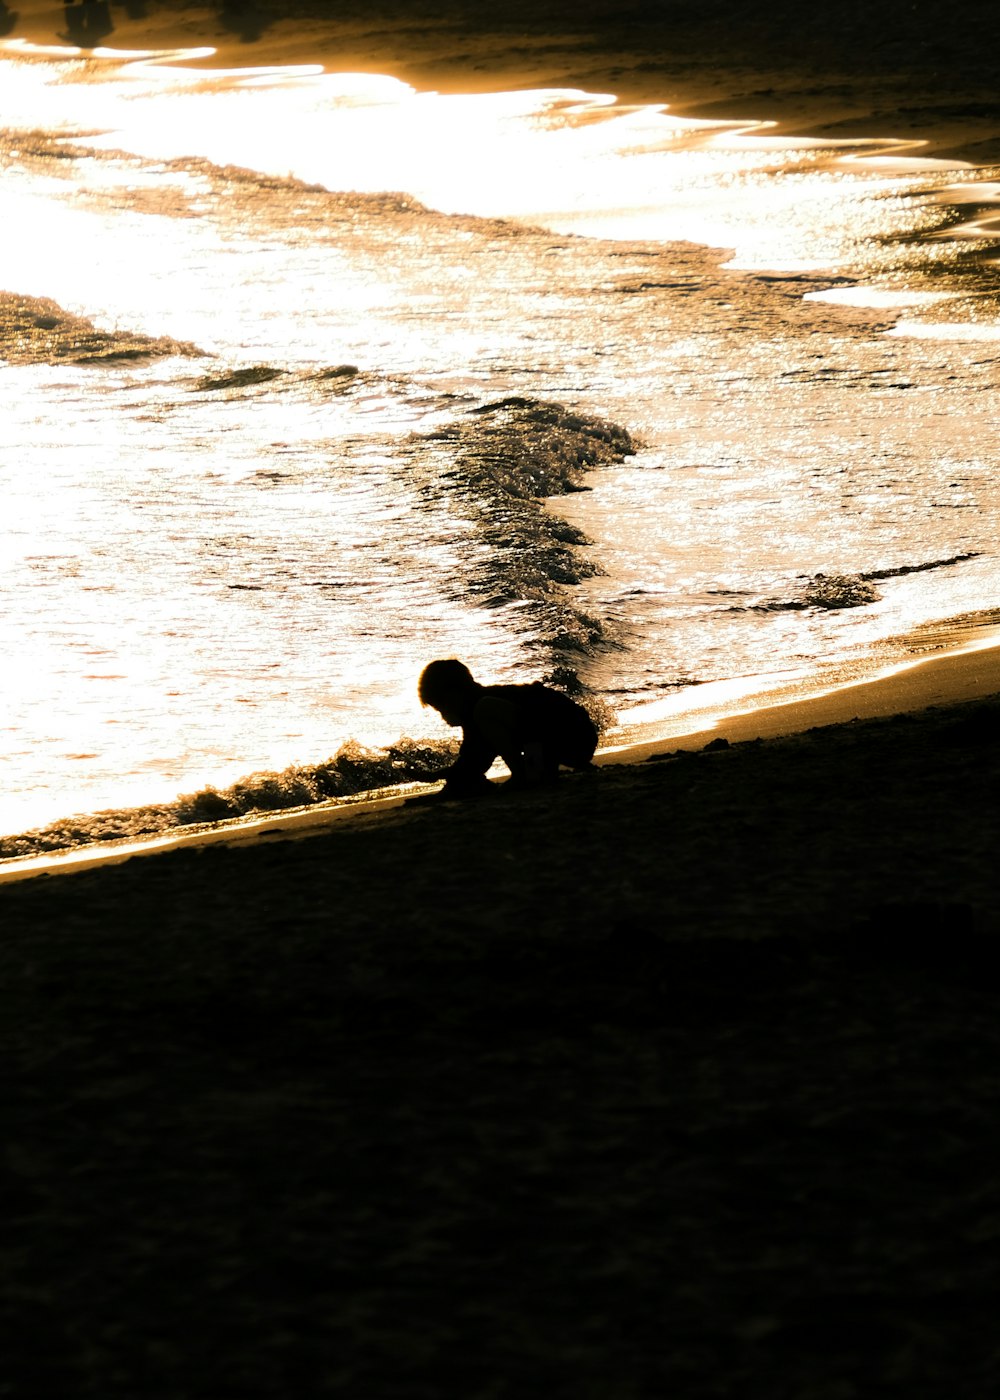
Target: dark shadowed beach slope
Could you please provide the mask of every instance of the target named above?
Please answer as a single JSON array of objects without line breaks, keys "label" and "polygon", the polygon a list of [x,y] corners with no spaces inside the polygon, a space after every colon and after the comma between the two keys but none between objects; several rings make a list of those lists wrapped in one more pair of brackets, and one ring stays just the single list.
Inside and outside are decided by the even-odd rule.
[{"label": "dark shadowed beach slope", "polygon": [[458,806],[403,808],[297,840],[189,850],[0,889],[5,1097],[4,1393],[17,1396],[270,1397],[761,1397],[991,1394],[1000,1378],[997,1129],[1000,1047],[995,860],[1000,838],[1000,703],[985,700],[566,777],[555,791]]}]

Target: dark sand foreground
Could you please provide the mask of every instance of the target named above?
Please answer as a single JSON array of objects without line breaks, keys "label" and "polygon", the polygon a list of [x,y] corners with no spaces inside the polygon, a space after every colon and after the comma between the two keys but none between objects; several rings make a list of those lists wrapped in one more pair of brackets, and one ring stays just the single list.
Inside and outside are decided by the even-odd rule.
[{"label": "dark sand foreground", "polygon": [[987,699],[570,776],[551,793],[397,810],[298,839],[179,851],[0,889],[7,1183],[2,1317],[9,1328],[0,1393],[13,1396],[246,1397],[703,1397],[980,1396],[1000,1382],[1000,1179],[997,850],[1000,845],[1000,699]]}]

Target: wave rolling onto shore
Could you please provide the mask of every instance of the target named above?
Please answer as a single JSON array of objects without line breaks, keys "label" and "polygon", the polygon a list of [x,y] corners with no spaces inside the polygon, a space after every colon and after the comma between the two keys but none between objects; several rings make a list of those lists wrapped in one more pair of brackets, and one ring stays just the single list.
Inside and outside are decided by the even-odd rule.
[{"label": "wave rolling onto shore", "polygon": [[170,807],[180,793],[231,789],[305,792],[310,785],[277,775],[319,771],[347,744],[384,755],[399,741],[445,743],[415,703],[414,678],[429,655],[453,653],[496,680],[545,675],[590,697],[611,725],[684,692],[734,682],[765,693],[789,673],[816,687],[908,657],[936,625],[974,614],[988,627],[1000,602],[990,405],[999,372],[989,170],[915,157],[895,131],[836,139],[773,134],[766,121],[706,120],[565,87],[435,96],[390,78],[292,66],[224,68],[203,57],[82,55],[52,43],[3,49],[6,235],[21,285],[6,289],[0,326],[12,400],[6,454],[5,649],[31,661],[7,676],[3,827],[11,834],[87,811]]}]

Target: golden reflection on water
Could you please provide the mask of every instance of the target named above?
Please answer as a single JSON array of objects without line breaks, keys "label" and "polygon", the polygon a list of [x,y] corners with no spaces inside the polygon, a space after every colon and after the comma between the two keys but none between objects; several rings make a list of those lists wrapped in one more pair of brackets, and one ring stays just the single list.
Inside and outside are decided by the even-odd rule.
[{"label": "golden reflection on water", "polygon": [[[913,156],[910,144],[880,132],[879,139],[832,141],[774,135],[771,122],[709,122],[674,116],[663,106],[622,106],[610,95],[562,90],[446,95],[417,91],[388,76],[323,72],[316,67],[263,70],[184,69],[182,53],[137,56],[99,50],[86,64],[65,61],[73,50],[36,51],[36,63],[5,64],[7,109],[24,125],[108,133],[93,143],[156,158],[194,151],[215,161],[321,183],[330,189],[365,191],[401,190],[443,212],[532,220],[557,232],[618,239],[684,240],[732,250],[732,267],[839,270],[867,279],[890,268],[898,256],[885,246],[911,242],[938,223],[942,200],[971,206],[969,215],[948,237],[995,238],[997,186],[966,178],[949,192],[945,176],[970,167]],[[41,87],[31,73],[39,64],[54,81]],[[25,54],[26,46],[9,42],[0,49]],[[70,85],[72,102],[59,98]]]},{"label": "golden reflection on water", "polygon": [[[780,312],[717,281],[710,286],[715,319],[679,314],[668,283],[642,279],[643,244],[655,270],[667,240],[730,249],[728,267],[800,273],[826,269],[854,283],[819,290],[807,276],[798,295],[826,305],[903,312],[885,338],[980,341],[997,338],[995,269],[982,270],[996,216],[984,211],[949,220],[947,204],[995,203],[997,186],[911,156],[895,143],[830,143],[775,137],[767,124],[701,123],[579,91],[449,96],[416,92],[391,78],[297,70],[204,72],[97,54],[84,67],[52,53],[26,66],[1,63],[6,122],[56,132],[104,157],[62,162],[48,145],[28,161],[16,143],[6,151],[4,257],[23,289],[99,320],[195,342],[224,366],[287,363],[305,371],[338,359],[421,377],[421,392],[374,379],[343,402],[304,378],[229,400],[177,366],[124,372],[91,392],[74,366],[17,370],[24,397],[7,413],[7,446],[45,462],[48,502],[28,478],[7,501],[6,567],[63,575],[104,531],[104,563],[89,562],[80,619],[68,615],[25,661],[6,692],[17,713],[52,709],[54,784],[61,764],[70,805],[74,770],[115,749],[117,682],[144,700],[146,748],[117,745],[131,801],[175,793],[186,779],[177,735],[226,710],[225,744],[197,779],[225,781],[253,761],[279,768],[289,755],[322,753],[347,656],[352,690],[375,735],[443,733],[417,706],[411,686],[429,649],[481,656],[493,675],[519,675],[520,642],[419,589],[389,606],[400,573],[386,542],[403,537],[421,502],[413,467],[380,503],[392,443],[444,413],[433,392],[469,394],[527,385],[598,399],[621,421],[648,427],[643,462],[568,509],[621,569],[612,582],[656,587],[629,608],[639,657],[648,625],[649,669],[670,672],[669,638],[692,635],[726,586],[766,591],[837,554],[873,549],[863,530],[879,525],[878,549],[906,558],[917,534],[924,459],[943,431],[932,375],[916,360],[904,434],[896,426],[902,370],[886,346],[858,365],[848,339],[786,340]],[[348,207],[339,236],[329,206],[266,191],[172,159],[187,154],[338,190],[401,191],[439,211],[542,225],[554,235],[522,252],[499,226],[490,256],[512,269],[485,285],[470,251],[491,233],[400,218],[359,257],[346,252]],[[198,614],[184,618],[142,580],[176,568],[190,517],[210,526],[189,568],[192,597],[226,596],[241,625],[227,654]],[[314,652],[296,612],[281,613],[284,580],[339,585],[335,563],[366,581],[341,635]],[[983,444],[948,421],[957,466],[931,485],[941,496],[938,555],[951,549],[942,511],[963,509]],[[409,564],[434,580],[456,540],[409,529]],[[571,248],[581,292],[551,292],[544,257]],[[906,626],[905,600],[868,623],[837,619],[875,646],[880,628]],[[677,281],[680,295],[703,291],[713,267],[703,258]],[[613,281],[610,254],[570,235],[630,244]],[[196,636],[197,690],[177,639],[186,628]],[[720,682],[727,703],[761,684],[733,675]],[[832,387],[817,414],[808,390],[826,374]],[[147,553],[123,570],[131,526]],[[731,635],[721,628],[710,662],[723,666]],[[342,468],[345,438],[352,477],[316,470],[327,459]],[[254,522],[240,537],[224,499]],[[771,631],[794,651],[796,622]],[[797,684],[799,670],[782,664],[782,683]],[[710,540],[699,521],[719,510]],[[601,599],[600,578],[579,590]],[[634,289],[635,315],[620,307]],[[560,339],[559,317],[576,326]]]}]

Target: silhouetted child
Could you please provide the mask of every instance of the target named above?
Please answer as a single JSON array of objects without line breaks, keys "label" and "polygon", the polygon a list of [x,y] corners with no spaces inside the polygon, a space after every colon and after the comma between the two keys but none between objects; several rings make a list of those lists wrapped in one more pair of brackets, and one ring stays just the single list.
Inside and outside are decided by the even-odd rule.
[{"label": "silhouetted child", "polygon": [[465,797],[491,790],[485,774],[499,754],[511,772],[511,784],[521,788],[555,781],[561,766],[576,769],[589,768],[597,744],[598,732],[586,710],[563,694],[538,683],[484,686],[477,683],[465,665],[457,660],[432,661],[420,676],[419,693],[421,701],[437,710],[448,724],[463,729],[459,756],[447,775],[442,797]]}]

